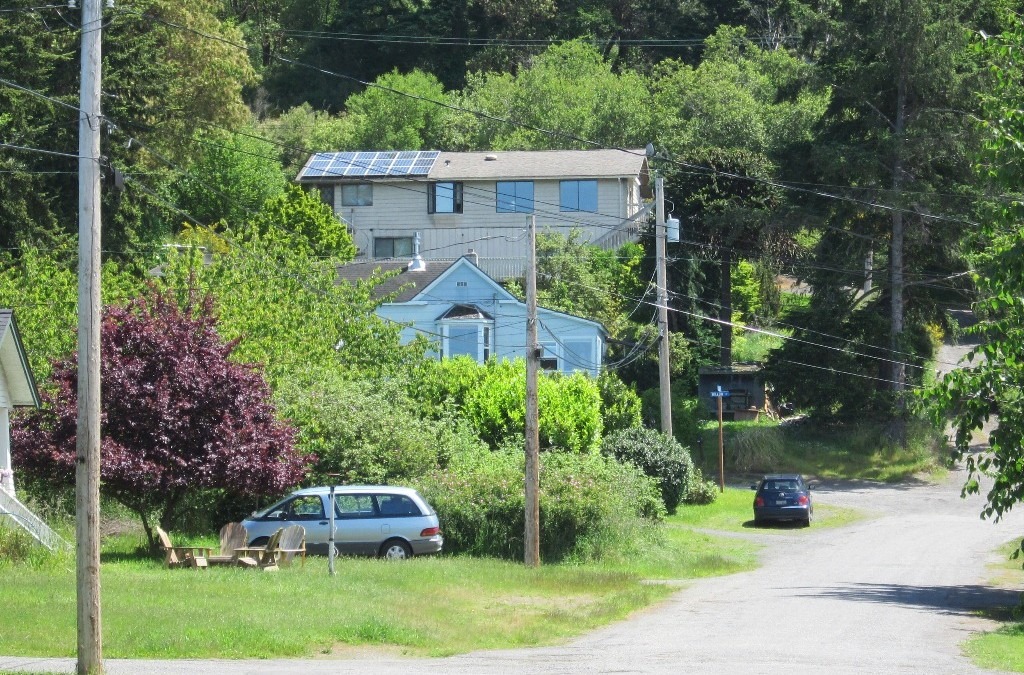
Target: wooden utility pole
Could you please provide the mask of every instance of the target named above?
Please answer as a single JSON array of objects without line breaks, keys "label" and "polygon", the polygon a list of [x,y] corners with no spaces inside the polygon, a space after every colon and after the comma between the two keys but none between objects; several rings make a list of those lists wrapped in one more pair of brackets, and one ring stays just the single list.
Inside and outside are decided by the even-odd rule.
[{"label": "wooden utility pole", "polygon": [[657,294],[659,335],[659,372],[661,423],[661,429],[665,434],[672,436],[670,361],[670,346],[668,322],[668,309],[665,212],[664,207],[664,178],[658,175],[655,182],[656,239]]},{"label": "wooden utility pole", "polygon": [[717,400],[718,439],[718,453],[719,475],[719,482],[720,492],[724,492],[725,483],[724,478],[724,444],[723,421],[723,399],[721,389],[719,389]]},{"label": "wooden utility pole", "polygon": [[79,155],[78,371],[76,461],[76,577],[77,599],[77,672],[81,675],[92,675],[103,672],[101,619],[99,505],[100,459],[100,340],[101,306],[100,279],[101,255],[100,134],[101,54],[102,0],[84,0],[81,24],[81,61]]},{"label": "wooden utility pole", "polygon": [[526,277],[526,301],[527,309],[526,332],[526,392],[525,415],[525,509],[524,562],[529,567],[536,567],[540,565],[539,482],[539,420],[538,393],[539,347],[537,338],[536,263],[536,227],[535,216],[531,216],[528,228],[528,261]]}]

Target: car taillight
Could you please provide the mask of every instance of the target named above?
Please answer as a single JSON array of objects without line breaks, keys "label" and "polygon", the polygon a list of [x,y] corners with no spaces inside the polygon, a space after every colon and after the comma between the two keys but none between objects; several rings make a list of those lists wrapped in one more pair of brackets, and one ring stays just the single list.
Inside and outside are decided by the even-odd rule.
[{"label": "car taillight", "polygon": [[435,536],[440,533],[440,528],[435,526],[435,527],[426,528],[421,531],[420,536],[423,537],[430,537]]},{"label": "car taillight", "polygon": [[800,495],[798,498],[798,504],[801,505],[807,505],[809,501],[807,495]]},{"label": "car taillight", "polygon": [[758,495],[755,499],[754,506],[759,507],[763,507],[764,505],[764,501],[763,497],[759,496]]}]

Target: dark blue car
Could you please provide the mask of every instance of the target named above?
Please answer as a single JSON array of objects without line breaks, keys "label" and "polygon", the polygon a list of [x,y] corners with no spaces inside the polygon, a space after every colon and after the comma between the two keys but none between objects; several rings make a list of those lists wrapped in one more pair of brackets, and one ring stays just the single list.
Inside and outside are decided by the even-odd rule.
[{"label": "dark blue car", "polygon": [[768,521],[793,520],[800,522],[804,526],[809,526],[813,518],[813,506],[809,487],[800,474],[770,474],[765,476],[750,488],[756,490],[753,506],[755,524],[759,525]]}]

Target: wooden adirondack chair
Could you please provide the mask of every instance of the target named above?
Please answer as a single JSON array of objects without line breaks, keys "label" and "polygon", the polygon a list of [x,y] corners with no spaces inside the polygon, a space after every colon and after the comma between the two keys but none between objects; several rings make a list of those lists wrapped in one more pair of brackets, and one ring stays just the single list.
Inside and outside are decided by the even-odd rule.
[{"label": "wooden adirondack chair", "polygon": [[237,559],[237,564],[244,567],[258,568],[267,571],[276,571],[278,567],[277,562],[279,541],[283,530],[279,529],[271,535],[265,547],[241,547],[236,549]]},{"label": "wooden adirondack chair", "polygon": [[300,525],[294,525],[283,528],[280,532],[281,534],[278,544],[278,563],[282,566],[289,566],[292,562],[295,555],[300,553],[303,566],[304,565],[306,552],[305,541],[305,529]]},{"label": "wooden adirondack chair", "polygon": [[203,569],[207,567],[207,561],[212,549],[208,547],[173,546],[167,533],[158,526],[156,531],[162,547],[165,552],[165,562],[168,567],[190,567]]},{"label": "wooden adirondack chair", "polygon": [[210,565],[235,565],[238,556],[237,549],[245,547],[248,541],[248,534],[246,529],[240,522],[231,522],[226,524],[221,528],[219,537],[220,545],[220,554],[208,556],[207,560]]}]

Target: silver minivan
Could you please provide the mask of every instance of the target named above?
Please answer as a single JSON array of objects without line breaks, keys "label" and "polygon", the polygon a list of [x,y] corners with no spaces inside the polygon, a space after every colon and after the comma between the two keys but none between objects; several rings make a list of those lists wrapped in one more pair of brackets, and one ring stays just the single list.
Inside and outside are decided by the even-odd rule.
[{"label": "silver minivan", "polygon": [[[410,488],[387,486],[335,486],[334,491],[335,527],[335,544],[338,554],[400,559],[418,555],[440,553],[444,543],[437,514],[418,492]],[[243,522],[248,533],[250,546],[265,545],[269,537],[279,528],[296,524],[305,527],[307,552],[326,555],[329,543],[330,487],[313,487],[296,491],[267,509],[255,513]]]}]

